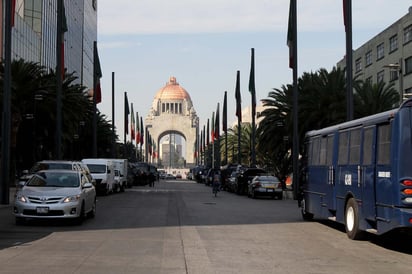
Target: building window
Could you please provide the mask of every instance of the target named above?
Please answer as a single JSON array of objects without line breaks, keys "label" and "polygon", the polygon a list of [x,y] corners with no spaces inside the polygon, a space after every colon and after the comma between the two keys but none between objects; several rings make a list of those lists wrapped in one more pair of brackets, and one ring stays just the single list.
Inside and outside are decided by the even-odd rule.
[{"label": "building window", "polygon": [[378,45],[377,48],[377,60],[379,60],[383,58],[384,58],[384,43],[382,43]]},{"label": "building window", "polygon": [[368,66],[372,64],[372,51],[368,51],[365,56],[365,62],[366,66]]},{"label": "building window", "polygon": [[358,58],[355,62],[355,72],[357,73],[361,71],[362,69],[362,65],[361,58]]},{"label": "building window", "polygon": [[412,25],[410,25],[404,29],[404,44],[405,44],[411,41],[412,39]]},{"label": "building window", "polygon": [[384,80],[384,71],[382,70],[383,71],[379,71],[377,74],[377,82],[380,83],[378,82],[383,82]]},{"label": "building window", "polygon": [[398,40],[397,35],[392,36],[389,40],[389,51],[390,53],[396,51],[398,48]]},{"label": "building window", "polygon": [[389,71],[390,75],[390,81],[394,81],[398,79],[399,77],[399,72],[396,70],[391,70]]},{"label": "building window", "polygon": [[405,59],[405,74],[407,74],[412,73],[412,57],[408,57],[410,58]]}]

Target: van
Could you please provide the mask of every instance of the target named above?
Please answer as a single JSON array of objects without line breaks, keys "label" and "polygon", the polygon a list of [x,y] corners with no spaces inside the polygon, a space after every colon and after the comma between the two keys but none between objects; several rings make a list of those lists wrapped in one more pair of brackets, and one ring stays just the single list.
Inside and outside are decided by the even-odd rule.
[{"label": "van", "polygon": [[117,189],[122,192],[124,191],[126,187],[131,187],[131,185],[128,185],[128,179],[127,181],[128,175],[128,160],[126,159],[110,159],[113,163],[115,171],[115,179],[117,186],[116,190]]},{"label": "van", "polygon": [[91,176],[95,180],[96,184],[96,190],[98,194],[108,195],[110,193],[114,192],[115,188],[116,188],[115,179],[114,165],[112,160],[106,159],[92,158],[88,158],[81,161],[86,164],[90,171]]}]

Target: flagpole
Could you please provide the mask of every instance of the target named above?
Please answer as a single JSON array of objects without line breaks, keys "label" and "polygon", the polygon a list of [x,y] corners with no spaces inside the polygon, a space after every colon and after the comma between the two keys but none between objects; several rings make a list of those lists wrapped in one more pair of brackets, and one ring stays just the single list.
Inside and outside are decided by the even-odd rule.
[{"label": "flagpole", "polygon": [[116,148],[115,133],[115,72],[112,72],[112,156],[113,158],[117,158]]},{"label": "flagpole", "polygon": [[254,65],[254,48],[252,48],[251,51],[251,66],[249,82],[249,91],[251,92],[252,102],[252,131],[251,158],[251,163],[252,167],[256,167],[256,160],[255,143],[256,145],[255,137],[256,133],[255,132],[255,124],[256,104],[256,93],[255,86]]},{"label": "flagpole", "polygon": [[3,104],[2,122],[1,145],[1,169],[2,171],[0,176],[1,180],[0,185],[0,204],[9,204],[10,188],[9,184],[10,176],[10,145],[11,123],[11,56],[12,20],[12,0],[5,0],[5,12],[4,31],[4,63]]},{"label": "flagpole", "polygon": [[60,160],[61,158],[61,151],[62,143],[61,145],[62,125],[62,73],[61,75],[62,67],[61,53],[62,47],[62,37],[63,15],[63,0],[57,0],[57,21],[56,54],[56,97],[56,132],[55,155],[55,159]]},{"label": "flagpole", "polygon": [[346,37],[346,74],[347,82],[346,86],[347,90],[347,121],[353,120],[353,85],[352,81],[353,73],[353,65],[352,60],[353,58],[352,49],[352,2],[351,0],[344,0],[344,18]]},{"label": "flagpole", "polygon": [[228,165],[228,148],[227,131],[227,91],[225,91],[224,96],[224,97],[223,116],[223,129],[225,133],[225,165]]},{"label": "flagpole", "polygon": [[292,153],[293,169],[293,185],[294,197],[296,200],[298,190],[299,176],[298,168],[299,160],[299,147],[298,124],[298,97],[297,74],[298,70],[297,53],[297,11],[296,0],[291,0],[291,12],[292,18],[289,19],[292,20],[292,26],[293,52],[293,61],[292,59],[293,65],[293,149]]},{"label": "flagpole", "polygon": [[236,84],[236,106],[237,104],[236,111],[236,115],[238,118],[238,164],[241,165],[241,114],[241,102],[240,83],[240,72],[238,69],[237,73]]}]

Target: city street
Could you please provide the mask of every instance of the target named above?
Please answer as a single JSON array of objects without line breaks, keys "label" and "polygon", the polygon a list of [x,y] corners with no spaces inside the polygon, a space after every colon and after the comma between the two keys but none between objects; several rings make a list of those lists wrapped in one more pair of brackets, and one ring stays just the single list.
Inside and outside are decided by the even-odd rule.
[{"label": "city street", "polygon": [[93,219],[87,219],[81,226],[61,221],[34,221],[22,226],[15,225],[11,206],[0,207],[0,273],[174,273],[178,274],[231,273],[366,273],[411,273],[412,237],[404,235],[378,237],[370,235],[366,241],[350,241],[341,226],[326,221],[303,222],[295,200],[252,199],[226,192],[221,192],[213,198],[211,188],[191,181],[182,180],[158,181],[153,189],[147,186],[130,188],[121,193],[98,197],[97,216]]}]

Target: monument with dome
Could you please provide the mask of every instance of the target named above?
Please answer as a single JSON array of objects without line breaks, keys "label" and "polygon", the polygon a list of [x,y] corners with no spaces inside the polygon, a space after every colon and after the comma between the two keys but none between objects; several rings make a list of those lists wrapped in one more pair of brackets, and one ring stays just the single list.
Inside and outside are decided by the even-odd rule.
[{"label": "monument with dome", "polygon": [[[158,90],[155,96],[149,113],[145,120],[145,124],[148,134],[150,134],[152,139],[155,143],[156,147],[160,148],[160,142],[163,137],[170,135],[178,135],[182,137],[186,143],[185,155],[184,156],[186,163],[189,166],[196,164],[195,150],[198,133],[199,119],[194,108],[190,95],[184,88],[180,86],[175,77],[171,76],[165,86]],[[169,159],[161,159],[164,164]],[[158,157],[162,157],[160,153]]]}]

